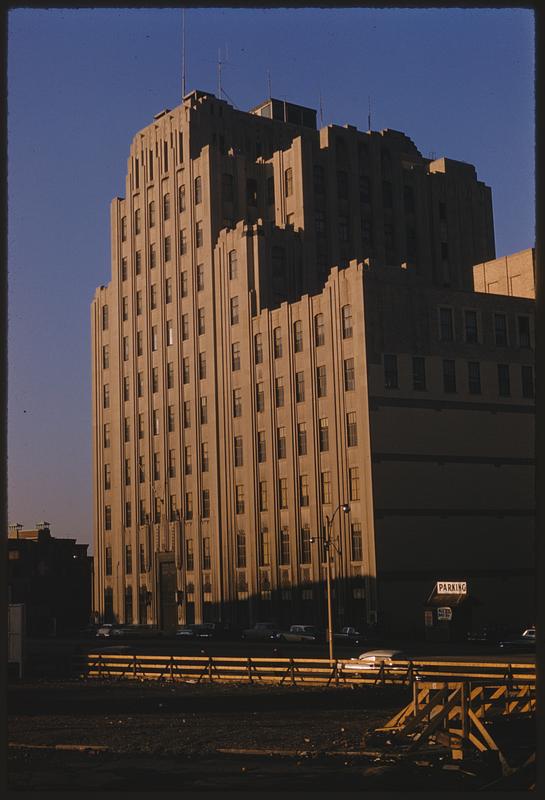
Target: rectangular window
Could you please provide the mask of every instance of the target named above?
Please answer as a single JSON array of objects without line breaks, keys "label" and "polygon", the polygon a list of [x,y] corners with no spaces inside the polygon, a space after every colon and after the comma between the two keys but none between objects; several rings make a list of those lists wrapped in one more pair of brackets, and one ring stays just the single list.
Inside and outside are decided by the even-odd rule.
[{"label": "rectangular window", "polygon": [[183,426],[185,430],[191,427],[191,401],[184,401],[183,406]]},{"label": "rectangular window", "polygon": [[176,453],[174,449],[169,449],[168,454],[168,474],[170,478],[176,477]]},{"label": "rectangular window", "polygon": [[465,338],[468,343],[478,343],[478,329],[477,312],[473,311],[464,311],[465,323]]},{"label": "rectangular window", "polygon": [[[203,489],[201,497],[202,502],[201,505],[201,510],[202,516],[205,520],[210,517],[210,493],[208,489]],[[210,569],[210,564],[208,560],[208,567],[203,564],[203,568]]]},{"label": "rectangular window", "polygon": [[136,348],[137,352],[137,356],[142,356],[143,352],[143,332],[141,331],[137,331]]},{"label": "rectangular window", "polygon": [[413,389],[417,391],[426,391],[426,371],[425,358],[416,356],[412,358],[413,384]]},{"label": "rectangular window", "polygon": [[154,201],[150,201],[148,205],[148,224],[150,228],[154,227],[155,225],[155,203]]},{"label": "rectangular window", "polygon": [[126,417],[124,419],[124,442],[126,443],[130,442],[130,418]]},{"label": "rectangular window", "polygon": [[280,532],[280,565],[290,565],[290,545],[289,530],[286,528],[282,528]]},{"label": "rectangular window", "polygon": [[103,369],[108,369],[109,367],[110,362],[109,351],[109,345],[104,345],[102,349],[102,363]]},{"label": "rectangular window", "polygon": [[304,372],[302,371],[296,373],[295,387],[296,403],[303,402],[305,397],[304,386]]},{"label": "rectangular window", "polygon": [[103,444],[104,448],[109,448],[111,439],[110,438],[110,423],[105,423],[103,427]]},{"label": "rectangular window", "polygon": [[[139,502],[139,525],[143,525],[147,523],[146,502],[142,498]],[[143,547],[143,545],[140,546]]]},{"label": "rectangular window", "polygon": [[125,216],[124,215],[121,219],[121,240],[122,242],[126,241],[127,237],[127,220]]},{"label": "rectangular window", "polygon": [[105,464],[104,467],[104,490],[108,490],[111,489],[111,469],[110,464]]},{"label": "rectangular window", "polygon": [[470,394],[481,394],[481,387],[480,362],[468,362],[468,388]]},{"label": "rectangular window", "polygon": [[169,509],[168,511],[169,521],[174,521],[178,519],[178,515],[176,499],[176,495],[174,494],[169,496]]},{"label": "rectangular window", "polygon": [[111,524],[112,522],[111,507],[110,505],[106,505],[104,509],[104,516],[105,530],[111,530],[112,525]]},{"label": "rectangular window", "polygon": [[232,280],[236,279],[238,274],[237,258],[237,254],[236,250],[231,250],[228,254],[228,271],[229,279]]},{"label": "rectangular window", "polygon": [[307,475],[301,475],[299,478],[299,484],[300,504],[303,508],[309,505],[309,483]]},{"label": "rectangular window", "polygon": [[189,315],[186,313],[182,314],[181,323],[181,331],[182,341],[185,341],[189,339]]},{"label": "rectangular window", "polygon": [[325,365],[316,367],[317,394],[319,398],[327,396],[327,386],[326,369]]},{"label": "rectangular window", "polygon": [[132,524],[132,516],[131,503],[132,502],[129,501],[125,502],[125,523],[124,523],[126,528],[130,528]]},{"label": "rectangular window", "polygon": [[121,277],[122,281],[126,281],[128,276],[128,272],[127,259],[126,257],[122,257],[121,262]]},{"label": "rectangular window", "polygon": [[187,445],[184,449],[184,472],[186,476],[192,474],[192,453],[191,446]]},{"label": "rectangular window", "polygon": [[393,389],[394,388],[398,388],[397,356],[392,354],[384,354],[384,376],[385,388]]},{"label": "rectangular window", "polygon": [[[192,492],[186,492],[185,497],[185,519],[190,521],[193,517],[193,497]],[[189,570],[189,564],[188,567]]]},{"label": "rectangular window", "polygon": [[139,317],[142,313],[143,304],[142,301],[142,291],[138,290],[136,294],[136,313]]},{"label": "rectangular window", "polygon": [[358,441],[357,436],[357,429],[356,412],[348,412],[346,415],[347,444],[348,447],[356,446]]},{"label": "rectangular window", "polygon": [[158,347],[158,330],[157,326],[152,326],[151,333],[151,348],[153,352],[157,351]]},{"label": "rectangular window", "polygon": [[314,331],[315,343],[316,347],[324,345],[325,341],[324,314],[321,313],[314,316]]},{"label": "rectangular window", "polygon": [[132,574],[132,548],[130,544],[125,546],[125,571],[127,575]]},{"label": "rectangular window", "polygon": [[[203,543],[203,569],[207,570],[211,570],[211,556],[210,541],[210,537],[204,537],[202,541]],[[203,507],[204,505],[204,496],[203,498]],[[209,498],[208,500],[208,507],[209,505]],[[209,516],[209,512],[208,514],[205,516]]]},{"label": "rectangular window", "polygon": [[286,459],[286,427],[277,427],[277,455],[278,459]]},{"label": "rectangular window", "polygon": [[[179,251],[180,255],[185,255],[187,252],[187,230],[184,228],[180,230],[179,243]],[[182,289],[182,296],[187,296],[187,273],[181,273],[186,275],[186,290],[185,295]]]},{"label": "rectangular window", "polygon": [[534,382],[533,367],[530,365],[521,365],[521,372],[522,394],[523,398],[534,398]]},{"label": "rectangular window", "polygon": [[128,318],[128,297],[123,297],[122,300],[122,320],[127,322]]},{"label": "rectangular window", "polygon": [[238,568],[242,568],[246,567],[246,539],[245,532],[241,530],[238,530],[236,536],[236,562]]},{"label": "rectangular window", "polygon": [[183,384],[186,385],[190,383],[190,362],[189,357],[184,357],[182,361],[182,370]]},{"label": "rectangular window", "polygon": [[170,217],[170,195],[171,194],[167,193],[163,196],[163,218],[166,222]]},{"label": "rectangular window", "polygon": [[319,423],[319,446],[320,452],[327,452],[329,449],[329,437],[328,418],[320,418]]},{"label": "rectangular window", "polygon": [[271,561],[270,554],[270,542],[268,529],[265,527],[263,527],[260,532],[260,566],[266,566],[270,565]]},{"label": "rectangular window", "polygon": [[109,321],[109,314],[108,305],[105,304],[102,308],[102,329],[103,331],[108,329]]},{"label": "rectangular window", "polygon": [[321,472],[321,500],[322,504],[331,504],[331,476],[329,471]]},{"label": "rectangular window", "polygon": [[141,213],[140,209],[135,209],[134,214],[134,233],[138,235],[141,231]]},{"label": "rectangular window", "polygon": [[197,267],[196,279],[197,287],[197,291],[204,291],[204,264],[198,264]]},{"label": "rectangular window", "polygon": [[244,492],[244,486],[241,484],[235,486],[235,510],[237,515],[244,514],[245,509]]},{"label": "rectangular window", "polygon": [[172,302],[172,279],[168,277],[165,281],[165,303],[168,303],[167,304]]},{"label": "rectangular window", "polygon": [[140,275],[142,270],[142,255],[141,250],[137,250],[135,254],[135,273],[136,275]]},{"label": "rectangular window", "polygon": [[247,205],[254,207],[258,206],[257,205],[257,181],[249,177],[246,181],[246,195]]},{"label": "rectangular window", "polygon": [[139,398],[143,397],[144,387],[144,380],[143,373],[144,372],[140,371],[137,374],[137,395]]},{"label": "rectangular window", "polygon": [[153,453],[153,480],[157,481],[160,480],[160,453]]},{"label": "rectangular window", "polygon": [[166,236],[164,240],[164,260],[165,262],[169,262],[171,258],[171,238],[170,236]]},{"label": "rectangular window", "polygon": [[174,406],[169,404],[168,409],[168,432],[174,432],[175,430],[175,417]]},{"label": "rectangular window", "polygon": [[202,200],[202,180],[200,176],[197,176],[194,180],[194,191],[195,205],[201,204]]},{"label": "rectangular window", "polygon": [[139,548],[139,570],[141,574],[145,573],[146,569],[145,550],[145,545],[142,543]]},{"label": "rectangular window", "polygon": [[352,318],[352,313],[350,305],[345,305],[342,309],[342,333],[343,339],[351,338],[353,333]]},{"label": "rectangular window", "polygon": [[128,361],[129,357],[129,340],[127,336],[123,336],[123,361]]},{"label": "rectangular window", "polygon": [[206,361],[206,353],[202,351],[199,355],[199,379],[203,381],[206,377],[207,372]]},{"label": "rectangular window", "polygon": [[242,390],[239,388],[235,388],[232,393],[233,405],[233,417],[242,417]]},{"label": "rectangular window", "polygon": [[355,380],[354,359],[350,358],[344,360],[344,385],[345,391],[350,391],[355,390]]},{"label": "rectangular window", "polygon": [[259,484],[259,505],[260,511],[267,511],[268,507],[267,488],[267,482],[262,480]]},{"label": "rectangular window", "polygon": [[304,526],[301,530],[301,564],[307,564],[311,563],[311,542],[310,529],[308,526]]},{"label": "rectangular window", "polygon": [[264,412],[264,392],[263,383],[256,383],[256,412]]},{"label": "rectangular window", "polygon": [[281,509],[286,509],[288,506],[287,478],[280,478],[278,482],[279,500],[279,505]]},{"label": "rectangular window", "polygon": [[255,363],[259,364],[263,363],[263,352],[262,335],[263,334],[259,333],[254,336],[254,349]]},{"label": "rectangular window", "polygon": [[234,436],[234,463],[235,467],[239,467],[243,466],[243,440],[242,436]]},{"label": "rectangular window", "polygon": [[145,461],[144,456],[138,456],[138,483],[145,483]]},{"label": "rectangular window", "polygon": [[267,179],[267,205],[274,205],[275,201],[274,178],[274,176],[269,176]]},{"label": "rectangular window", "polygon": [[510,396],[510,369],[508,364],[497,364],[498,380],[498,391],[500,396]]},{"label": "rectangular window", "polygon": [[237,342],[232,344],[231,350],[232,370],[236,371],[240,370],[240,343]]},{"label": "rectangular window", "polygon": [[202,221],[197,221],[195,227],[195,235],[196,247],[199,248],[203,246],[204,236],[203,229],[203,225]]},{"label": "rectangular window", "polygon": [[440,337],[441,341],[453,341],[454,337],[453,316],[452,308],[439,308]]},{"label": "rectangular window", "polygon": [[107,576],[112,576],[112,547],[108,545],[105,549],[105,571]]},{"label": "rectangular window", "polygon": [[152,370],[152,393],[157,393],[159,390],[159,374],[158,367],[153,367]]},{"label": "rectangular window", "polygon": [[150,309],[153,310],[157,308],[157,299],[158,295],[157,290],[157,286],[156,284],[152,284],[150,288]]},{"label": "rectangular window", "polygon": [[197,319],[197,327],[198,335],[202,335],[205,334],[205,311],[204,307],[198,308]]},{"label": "rectangular window", "polygon": [[305,423],[298,423],[297,428],[297,432],[298,456],[307,455],[307,432]]},{"label": "rectangular window", "polygon": [[444,392],[452,393],[456,392],[456,372],[455,361],[451,359],[445,359],[443,362],[443,382]]},{"label": "rectangular window", "polygon": [[287,198],[293,194],[293,169],[290,167],[285,170],[284,177],[285,194]]},{"label": "rectangular window", "polygon": [[156,247],[155,243],[150,243],[149,248],[149,263],[150,269],[152,269],[156,267]]},{"label": "rectangular window", "polygon": [[193,541],[190,539],[186,539],[186,567],[187,571],[194,571],[194,558]]},{"label": "rectangular window", "polygon": [[201,442],[201,468],[202,472],[209,472],[209,453],[208,446],[207,442]]},{"label": "rectangular window", "polygon": [[275,403],[277,408],[284,406],[284,391],[283,378],[275,378]]},{"label": "rectangular window", "polygon": [[351,523],[351,561],[362,561],[363,557],[362,542],[362,532],[360,523]]},{"label": "rectangular window", "polygon": [[264,431],[259,431],[257,435],[257,448],[258,462],[263,464],[266,460],[266,440]]},{"label": "rectangular window", "polygon": [[207,396],[200,397],[200,421],[201,425],[208,424]]},{"label": "rectangular window", "polygon": [[294,348],[294,352],[303,352],[303,330],[301,321],[297,321],[293,323]]},{"label": "rectangular window", "polygon": [[123,400],[125,401],[129,401],[130,397],[130,380],[129,376],[125,376],[123,379]]},{"label": "rectangular window", "polygon": [[138,417],[138,439],[143,439],[144,437],[144,414],[139,412]]},{"label": "rectangular window", "polygon": [[167,367],[167,388],[171,390],[174,386],[174,362],[168,362]]},{"label": "rectangular window", "polygon": [[237,324],[239,321],[239,300],[238,296],[231,298],[230,303],[230,317],[231,325]]},{"label": "rectangular window", "polygon": [[495,336],[495,342],[497,346],[507,346],[508,342],[507,335],[507,322],[505,314],[494,314]]},{"label": "rectangular window", "polygon": [[104,409],[108,409],[110,406],[110,401],[109,384],[104,384],[103,389],[103,405]]},{"label": "rectangular window", "polygon": [[353,467],[349,469],[349,496],[351,501],[355,501],[360,499],[359,469],[359,467]]},{"label": "rectangular window", "polygon": [[276,327],[273,331],[273,341],[274,357],[277,358],[281,357],[283,352],[282,347],[282,332],[280,327]]},{"label": "rectangular window", "polygon": [[524,316],[520,316],[517,318],[518,328],[518,339],[520,347],[528,348],[531,346],[530,337],[530,321],[529,317]]}]

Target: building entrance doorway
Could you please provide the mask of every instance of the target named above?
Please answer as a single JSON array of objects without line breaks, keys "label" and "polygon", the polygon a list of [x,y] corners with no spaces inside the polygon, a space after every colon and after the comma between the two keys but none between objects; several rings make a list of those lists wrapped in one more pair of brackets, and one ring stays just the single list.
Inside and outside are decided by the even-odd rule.
[{"label": "building entrance doorway", "polygon": [[159,563],[159,626],[162,631],[171,631],[176,629],[177,625],[176,583],[176,569],[174,561],[163,561]]}]

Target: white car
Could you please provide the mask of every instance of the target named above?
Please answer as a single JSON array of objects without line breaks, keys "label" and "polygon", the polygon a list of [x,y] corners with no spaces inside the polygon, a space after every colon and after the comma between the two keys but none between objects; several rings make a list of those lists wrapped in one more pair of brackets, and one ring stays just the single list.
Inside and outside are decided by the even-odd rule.
[{"label": "white car", "polygon": [[377,670],[384,666],[389,672],[394,670],[406,671],[406,666],[397,662],[405,662],[409,660],[405,653],[399,650],[390,650],[385,649],[365,652],[356,657],[341,663],[341,670],[355,674],[362,674],[370,670]]}]

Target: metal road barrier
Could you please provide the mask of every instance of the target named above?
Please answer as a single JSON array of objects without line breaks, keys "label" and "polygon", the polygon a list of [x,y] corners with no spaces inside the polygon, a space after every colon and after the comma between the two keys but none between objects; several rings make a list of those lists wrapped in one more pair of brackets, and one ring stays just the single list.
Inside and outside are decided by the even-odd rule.
[{"label": "metal road barrier", "polygon": [[422,682],[429,683],[431,687],[445,681],[470,681],[480,685],[511,686],[535,686],[535,665],[508,662],[414,661],[399,661],[394,665],[363,669],[358,673],[346,667],[346,660],[337,660],[302,658],[271,658],[202,656],[172,656],[113,654],[89,654],[77,656],[74,667],[81,678],[104,678],[209,682],[221,681],[274,683],[281,685],[394,685],[407,686]]}]

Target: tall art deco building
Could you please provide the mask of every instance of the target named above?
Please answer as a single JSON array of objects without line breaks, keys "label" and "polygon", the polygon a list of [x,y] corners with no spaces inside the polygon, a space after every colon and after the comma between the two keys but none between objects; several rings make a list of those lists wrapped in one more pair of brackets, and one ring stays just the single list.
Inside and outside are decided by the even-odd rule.
[{"label": "tall art deco building", "polygon": [[[530,580],[532,498],[524,487],[531,480],[532,360],[532,291],[495,291],[483,276],[496,269],[491,194],[470,165],[445,159],[425,159],[406,135],[390,130],[363,133],[350,126],[316,129],[315,110],[271,99],[246,114],[207,93],[194,91],[175,110],[165,110],[132,139],[124,196],[111,203],[112,280],[97,290],[92,306],[96,608],[104,619],[172,627],[185,622],[218,620],[244,625],[260,620],[324,623],[325,527],[342,502],[350,505],[349,513],[337,513],[331,524],[335,620],[410,627],[420,623],[429,583],[455,576],[474,577],[485,604],[494,602],[506,565],[488,557],[496,541],[513,533],[509,512],[498,526],[482,514],[500,492],[514,508],[519,533],[521,586]],[[529,282],[534,253],[529,249],[510,261]],[[477,532],[483,542],[464,558],[445,559]],[[478,468],[485,500],[468,497]],[[506,425],[511,432],[504,450],[493,442]],[[512,471],[502,477],[496,466],[507,458]],[[480,265],[481,288],[474,292],[474,265]],[[498,380],[509,380],[509,393],[498,396]],[[506,340],[496,338],[503,324]]]}]

